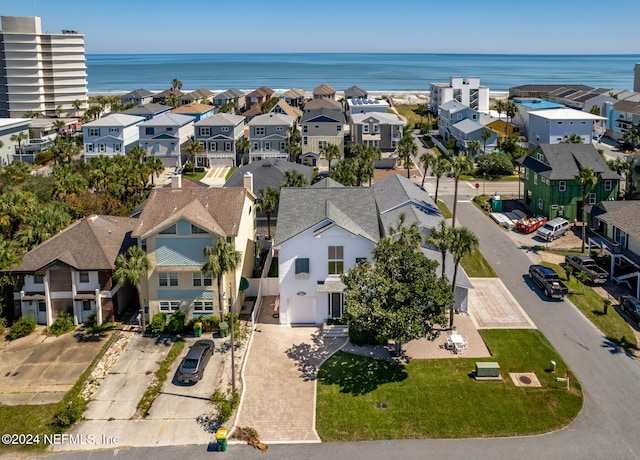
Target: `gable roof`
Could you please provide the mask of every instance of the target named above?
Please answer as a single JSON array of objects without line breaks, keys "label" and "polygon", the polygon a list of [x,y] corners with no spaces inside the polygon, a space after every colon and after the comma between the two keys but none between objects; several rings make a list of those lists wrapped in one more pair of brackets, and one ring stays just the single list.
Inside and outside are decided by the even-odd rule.
[{"label": "gable roof", "polygon": [[95,215],[77,221],[24,255],[20,265],[6,271],[21,272],[34,272],[45,268],[55,262],[60,261],[77,270],[113,270],[117,255],[135,243],[131,237],[131,232],[138,220],[126,217]]},{"label": "gable roof", "polygon": [[[609,168],[595,147],[590,144],[582,144],[560,143],[558,144],[539,144],[526,156],[520,161],[524,166],[550,180],[572,180],[578,175],[580,167],[584,166],[593,170],[595,174],[600,173],[601,178],[607,180],[619,180],[620,176]],[[542,163],[535,158],[537,150],[541,150],[549,164]]]},{"label": "gable roof", "polygon": [[291,162],[283,159],[273,158],[268,158],[260,160],[254,161],[235,170],[223,187],[244,187],[244,174],[248,172],[253,173],[253,191],[255,195],[259,189],[271,186],[278,190],[281,186],[285,179],[285,172],[289,170],[294,170],[304,175],[310,184],[313,171],[313,167]]},{"label": "gable roof", "polygon": [[437,106],[441,109],[450,113],[454,113],[465,109],[470,109],[470,108],[463,104],[455,100],[451,100]]},{"label": "gable roof", "polygon": [[248,124],[252,126],[258,125],[259,126],[263,126],[271,125],[275,126],[280,125],[292,125],[294,118],[290,116],[276,113],[268,113],[255,116]]},{"label": "gable roof", "polygon": [[404,125],[406,123],[397,116],[398,115],[382,112],[370,112],[366,113],[355,113],[351,115],[351,119],[352,123],[357,124],[363,124],[366,120],[371,118],[377,120],[381,124]]},{"label": "gable roof", "polygon": [[626,100],[616,102],[613,106],[613,109],[621,112],[632,113],[636,113],[636,114],[640,113],[640,103],[632,101]]},{"label": "gable roof", "polygon": [[282,94],[282,97],[291,99],[295,99],[306,96],[305,92],[301,90],[296,88],[292,88]]},{"label": "gable roof", "polygon": [[168,97],[166,96],[174,95],[178,98],[184,94],[180,90],[171,88],[169,88],[165,90],[158,93],[154,94],[153,98],[156,99],[160,99]]},{"label": "gable roof", "polygon": [[179,98],[184,99],[193,99],[197,100],[204,99],[211,97],[214,93],[211,91],[205,88],[201,88],[196,90],[189,93],[184,94]]},{"label": "gable roof", "polygon": [[619,201],[620,205],[615,209],[608,211],[597,218],[605,222],[610,226],[614,226],[620,229],[626,233],[636,238],[640,238],[640,201],[636,200],[631,201]]},{"label": "gable roof", "polygon": [[345,119],[343,113],[338,111],[325,108],[318,109],[312,109],[305,112],[300,120],[300,123],[316,122],[319,123],[344,123]]},{"label": "gable roof", "polygon": [[336,89],[331,86],[327,84],[324,83],[314,88],[313,93],[315,95],[331,95],[336,93]]},{"label": "gable roof", "polygon": [[164,113],[147,121],[146,121],[140,125],[141,127],[156,126],[176,126],[181,127],[193,122],[194,118],[191,116],[172,113]]},{"label": "gable roof", "polygon": [[368,96],[368,93],[364,90],[355,85],[343,91],[345,92],[344,93],[345,98],[363,98]]},{"label": "gable roof", "polygon": [[140,116],[155,115],[166,112],[170,111],[171,107],[162,104],[154,103],[149,103],[141,105],[123,111],[122,113],[127,115]]},{"label": "gable roof", "polygon": [[140,88],[125,94],[121,96],[121,100],[134,99],[143,99],[149,97],[151,97],[154,93],[148,90],[141,88]]},{"label": "gable roof", "polygon": [[333,110],[337,110],[342,111],[342,104],[336,100],[325,98],[320,99],[314,99],[310,100],[305,103],[304,108],[305,112],[310,110],[317,109],[325,108]]},{"label": "gable roof", "polygon": [[[275,245],[278,245],[324,221],[329,220],[338,226],[354,234],[373,242],[377,242],[380,237],[380,231],[378,223],[376,203],[372,192],[369,188],[355,187],[309,187],[305,188],[282,188],[280,193],[278,224],[276,231]],[[301,207],[300,203],[306,204]]]},{"label": "gable roof", "polygon": [[467,134],[486,128],[482,124],[477,121],[467,118],[464,119],[458,122],[453,125],[452,126],[461,132]]},{"label": "gable roof", "polygon": [[209,117],[204,118],[197,122],[194,126],[236,126],[239,124],[244,122],[245,118],[246,117],[233,114],[225,113],[217,113]]},{"label": "gable roof", "polygon": [[161,188],[152,190],[138,219],[138,223],[132,232],[132,236],[139,238],[155,233],[180,220],[184,219],[208,231],[224,237],[237,235],[247,191],[243,188],[210,188],[168,189]]},{"label": "gable roof", "polygon": [[233,99],[238,98],[244,95],[244,92],[239,90],[235,88],[231,88],[231,89],[225,91],[217,94],[214,96],[214,100],[225,99]]},{"label": "gable roof", "polygon": [[253,91],[246,94],[245,93],[245,97],[249,98],[250,97],[263,97],[272,96],[275,92],[271,88],[264,86],[262,86]]},{"label": "gable roof", "polygon": [[94,121],[84,124],[83,123],[83,127],[111,127],[116,126],[121,127],[125,127],[137,124],[146,121],[143,117],[136,116],[119,113],[113,113]]},{"label": "gable roof", "polygon": [[303,113],[300,109],[293,107],[287,103],[284,99],[281,99],[271,108],[270,112],[273,112],[276,107],[278,107],[294,119],[299,119]]},{"label": "gable roof", "polygon": [[214,106],[206,104],[202,104],[198,102],[191,102],[193,103],[186,104],[178,107],[171,110],[172,113],[183,114],[200,114],[209,112],[214,110]]}]

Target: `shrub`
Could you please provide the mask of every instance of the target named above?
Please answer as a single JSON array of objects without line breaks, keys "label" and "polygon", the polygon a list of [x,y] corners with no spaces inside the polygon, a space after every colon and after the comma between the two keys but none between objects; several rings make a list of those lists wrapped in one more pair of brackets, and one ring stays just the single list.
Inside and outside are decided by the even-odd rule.
[{"label": "shrub", "polygon": [[34,317],[28,316],[22,316],[11,326],[10,331],[8,335],[9,339],[14,340],[28,335],[34,331],[36,326],[36,321]]},{"label": "shrub", "polygon": [[77,397],[75,397],[67,402],[62,409],[59,410],[54,414],[53,425],[57,432],[61,432],[81,419],[86,405]]},{"label": "shrub", "polygon": [[151,332],[155,334],[160,334],[165,331],[166,323],[166,319],[167,313],[158,313],[153,316],[150,326]]},{"label": "shrub", "polygon": [[76,327],[75,326],[73,319],[69,313],[63,312],[59,316],[49,328],[49,332],[57,336],[59,336],[72,330]]},{"label": "shrub", "polygon": [[203,332],[213,332],[219,329],[220,318],[216,316],[204,316],[199,318],[199,320],[203,326]]},{"label": "shrub", "polygon": [[225,394],[218,390],[215,390],[210,399],[213,404],[217,406],[219,422],[224,423],[229,420],[240,401],[240,397],[237,391],[229,392]]},{"label": "shrub", "polygon": [[95,312],[91,312],[91,313],[87,315],[87,318],[85,322],[85,327],[88,329],[93,328],[98,325],[97,324],[97,316]]},{"label": "shrub", "polygon": [[171,334],[175,334],[180,333],[184,328],[185,324],[186,312],[179,310],[172,314],[166,327],[166,331]]},{"label": "shrub", "polygon": [[6,318],[0,317],[0,334],[3,334],[5,330],[6,326]]}]

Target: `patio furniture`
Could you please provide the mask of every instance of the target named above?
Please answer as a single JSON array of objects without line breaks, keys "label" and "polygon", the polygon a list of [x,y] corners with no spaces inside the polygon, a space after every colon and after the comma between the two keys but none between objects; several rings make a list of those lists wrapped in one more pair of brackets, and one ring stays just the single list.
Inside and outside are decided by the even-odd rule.
[{"label": "patio furniture", "polygon": [[451,335],[449,338],[453,344],[453,350],[456,354],[457,353],[461,352],[464,348],[466,348],[464,344],[464,339],[461,335],[457,334],[455,335]]}]

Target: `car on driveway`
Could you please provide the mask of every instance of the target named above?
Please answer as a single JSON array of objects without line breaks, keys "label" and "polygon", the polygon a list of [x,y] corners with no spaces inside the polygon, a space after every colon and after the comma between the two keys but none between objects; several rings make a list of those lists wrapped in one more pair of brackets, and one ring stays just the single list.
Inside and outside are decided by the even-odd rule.
[{"label": "car on driveway", "polygon": [[564,283],[559,278],[558,274],[553,269],[540,265],[531,265],[529,268],[529,277],[534,282],[542,289],[547,297],[552,298],[561,299],[568,294],[568,289]]},{"label": "car on driveway", "polygon": [[178,380],[182,383],[196,383],[202,379],[205,368],[209,360],[213,353],[214,347],[214,342],[211,340],[197,340],[190,348],[186,355],[183,359],[178,369]]},{"label": "car on driveway", "polygon": [[633,322],[640,328],[640,301],[638,298],[630,296],[623,296],[619,299],[621,309],[630,316]]}]

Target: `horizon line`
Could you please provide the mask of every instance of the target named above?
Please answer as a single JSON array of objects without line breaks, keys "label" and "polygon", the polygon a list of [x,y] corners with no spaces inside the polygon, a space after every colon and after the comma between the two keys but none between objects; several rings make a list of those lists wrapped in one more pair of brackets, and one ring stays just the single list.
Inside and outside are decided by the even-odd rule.
[{"label": "horizon line", "polygon": [[208,51],[203,51],[199,52],[143,52],[131,53],[109,52],[87,52],[84,54],[99,55],[197,55],[201,54],[238,55],[281,55],[286,54],[290,55],[299,54],[322,54],[345,55],[358,54],[381,55],[466,55],[491,56],[640,56],[640,53],[490,53],[468,52],[395,52],[391,51],[383,52],[367,52],[351,51],[347,52],[317,51],[312,52],[300,51],[260,52],[230,52]]}]

